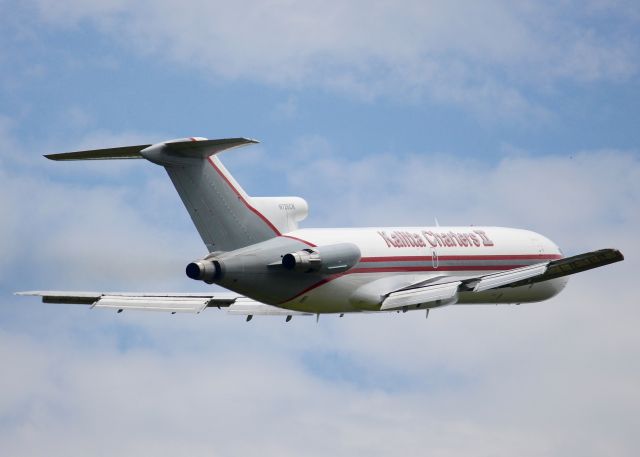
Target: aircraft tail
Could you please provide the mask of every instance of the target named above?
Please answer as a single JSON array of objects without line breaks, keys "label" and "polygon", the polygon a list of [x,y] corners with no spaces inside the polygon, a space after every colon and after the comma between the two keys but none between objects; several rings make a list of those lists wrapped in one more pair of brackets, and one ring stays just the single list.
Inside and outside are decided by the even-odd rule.
[{"label": "aircraft tail", "polygon": [[209,252],[230,251],[278,236],[284,233],[297,229],[297,224],[306,217],[308,210],[306,201],[298,197],[250,197],[236,181],[216,156],[221,151],[258,142],[252,139],[240,138],[220,139],[189,138],[169,141],[152,145],[151,144],[46,155],[48,159],[60,161],[81,160],[138,159],[144,158],[165,168]]}]

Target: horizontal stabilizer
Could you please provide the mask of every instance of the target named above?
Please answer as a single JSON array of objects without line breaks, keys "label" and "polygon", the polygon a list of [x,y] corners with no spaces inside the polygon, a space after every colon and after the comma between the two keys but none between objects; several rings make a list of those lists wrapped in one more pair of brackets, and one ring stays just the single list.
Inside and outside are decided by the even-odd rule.
[{"label": "horizontal stabilizer", "polygon": [[[209,139],[196,137],[169,141],[160,143],[169,154],[182,157],[199,158],[203,159],[225,150],[249,144],[259,143],[257,140],[245,138]],[[139,159],[144,157],[141,151],[156,145],[148,144],[140,145],[70,152],[60,153],[45,155],[47,159],[58,161],[97,160],[128,159]]]},{"label": "horizontal stabilizer", "polygon": [[139,152],[151,146],[149,143],[145,145],[128,146],[120,147],[70,152],[45,155],[45,157],[51,160],[60,161],[91,160],[131,159],[140,159],[144,157]]}]

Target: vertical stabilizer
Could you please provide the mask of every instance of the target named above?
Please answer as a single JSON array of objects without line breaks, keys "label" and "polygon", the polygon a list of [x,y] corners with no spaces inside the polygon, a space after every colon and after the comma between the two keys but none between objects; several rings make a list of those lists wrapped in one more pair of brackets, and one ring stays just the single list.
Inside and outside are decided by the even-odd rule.
[{"label": "vertical stabilizer", "polygon": [[143,156],[154,163],[164,166],[209,252],[233,250],[275,237],[280,235],[280,230],[266,217],[252,205],[251,199],[230,174],[215,155],[221,151],[257,142],[253,140],[242,138],[207,140],[203,138],[169,141],[140,151]]},{"label": "vertical stabilizer", "polygon": [[144,158],[165,168],[209,252],[233,250],[266,240],[297,228],[297,223],[307,215],[307,204],[303,199],[296,197],[260,197],[253,199],[243,190],[215,155],[224,150],[258,142],[250,139],[238,138],[208,140],[204,138],[187,138],[151,145],[144,145],[47,155],[51,160],[92,160]]},{"label": "vertical stabilizer", "polygon": [[171,179],[209,252],[233,250],[278,236],[280,232],[277,227],[251,204],[250,198],[231,176],[216,156],[206,159],[200,159],[186,165],[166,165],[165,169]]}]

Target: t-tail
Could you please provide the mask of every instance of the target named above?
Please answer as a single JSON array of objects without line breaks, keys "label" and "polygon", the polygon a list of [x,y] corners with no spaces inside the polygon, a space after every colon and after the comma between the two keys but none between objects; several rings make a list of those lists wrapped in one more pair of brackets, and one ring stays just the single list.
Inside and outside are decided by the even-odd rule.
[{"label": "t-tail", "polygon": [[167,141],[162,143],[83,151],[46,155],[48,159],[61,161],[80,160],[146,159],[165,168],[209,252],[229,251],[257,243],[297,229],[298,223],[306,217],[308,210],[307,201],[298,197],[252,197],[247,194],[223,165],[216,155],[225,150],[259,142],[247,138],[209,139],[197,137]]}]

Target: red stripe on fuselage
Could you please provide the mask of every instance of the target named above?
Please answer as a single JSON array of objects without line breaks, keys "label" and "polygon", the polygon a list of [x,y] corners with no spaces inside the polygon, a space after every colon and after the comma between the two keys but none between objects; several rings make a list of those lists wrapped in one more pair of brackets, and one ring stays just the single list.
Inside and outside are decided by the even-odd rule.
[{"label": "red stripe on fuselage", "polygon": [[306,288],[292,297],[280,303],[281,304],[286,303],[293,300],[302,295],[312,290],[332,281],[349,273],[347,272],[341,273],[330,276],[319,281]]},{"label": "red stripe on fuselage", "polygon": [[480,265],[470,266],[466,265],[464,266],[443,266],[439,267],[427,266],[402,266],[382,267],[352,268],[348,273],[396,272],[418,272],[422,271],[429,272],[464,271],[482,271],[505,270],[520,268],[529,265]]},{"label": "red stripe on fuselage", "polygon": [[[558,254],[523,254],[521,255],[438,255],[437,259],[441,261],[454,260],[554,260],[562,258],[562,256]],[[395,262],[402,261],[406,262],[413,261],[431,261],[433,257],[431,256],[389,256],[387,257],[381,256],[379,257],[364,257],[360,259],[360,262]]]},{"label": "red stripe on fuselage", "polygon": [[274,231],[277,236],[281,235],[280,231],[261,213],[249,203],[233,185],[227,177],[219,168],[214,162],[210,156],[209,158],[209,162],[220,176],[222,177],[227,184],[247,208],[255,214],[268,225],[270,229]]},{"label": "red stripe on fuselage", "polygon": [[303,243],[311,247],[317,247],[317,245],[305,240],[294,236],[286,235],[281,235],[281,237],[283,237],[295,240]]}]

